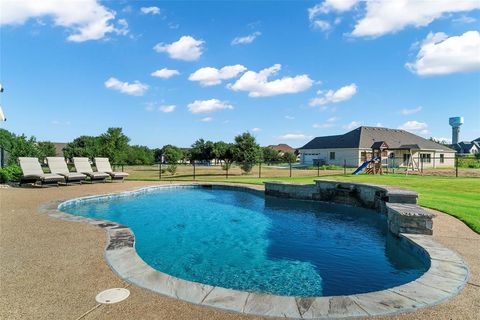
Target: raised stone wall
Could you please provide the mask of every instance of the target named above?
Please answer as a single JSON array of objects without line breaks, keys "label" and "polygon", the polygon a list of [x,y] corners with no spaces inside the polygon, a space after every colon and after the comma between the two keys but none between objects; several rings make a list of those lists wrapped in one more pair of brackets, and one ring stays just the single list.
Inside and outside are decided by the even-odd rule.
[{"label": "raised stone wall", "polygon": [[400,233],[421,234],[432,234],[432,219],[434,215],[426,211],[417,204],[418,194],[413,191],[390,187],[382,186],[325,180],[318,180],[313,184],[292,184],[281,182],[265,182],[265,194],[285,198],[323,201],[339,203],[368,208],[387,215],[387,219],[389,230],[396,235]]}]

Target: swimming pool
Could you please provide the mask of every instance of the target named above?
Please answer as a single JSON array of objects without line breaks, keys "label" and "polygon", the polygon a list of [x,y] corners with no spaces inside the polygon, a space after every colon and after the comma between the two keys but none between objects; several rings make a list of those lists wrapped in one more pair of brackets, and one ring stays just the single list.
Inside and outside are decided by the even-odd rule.
[{"label": "swimming pool", "polygon": [[260,193],[243,190],[192,186],[180,188],[157,188],[146,192],[108,198],[99,198],[94,201],[83,201],[69,202],[61,206],[61,210],[73,214],[96,219],[107,220],[129,226],[135,235],[135,249],[147,264],[160,271],[182,279],[232,289],[292,296],[321,296],[344,295],[382,290],[412,281],[422,275],[428,268],[428,264],[406,248],[388,232],[385,217],[373,211],[360,208],[319,202],[290,200],[266,196]]}]

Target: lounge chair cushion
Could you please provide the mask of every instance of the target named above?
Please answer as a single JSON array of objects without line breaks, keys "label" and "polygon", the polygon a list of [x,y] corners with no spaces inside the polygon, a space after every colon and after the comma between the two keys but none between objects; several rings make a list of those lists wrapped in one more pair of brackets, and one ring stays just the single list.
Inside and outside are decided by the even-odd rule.
[{"label": "lounge chair cushion", "polygon": [[55,182],[53,181],[61,182],[65,180],[66,179],[62,176],[57,174],[44,174],[40,176],[40,179],[45,182]]},{"label": "lounge chair cushion", "polygon": [[92,179],[95,180],[100,179],[104,179],[110,176],[106,173],[102,172],[83,172]]},{"label": "lounge chair cushion", "polygon": [[92,169],[89,161],[88,158],[84,157],[74,157],[73,160],[75,167],[77,172],[86,174],[88,173],[92,173],[93,171]]},{"label": "lounge chair cushion", "polygon": [[108,158],[106,158],[98,157],[94,159],[98,171],[104,172],[108,173],[113,179],[128,177],[128,173],[124,172],[114,172],[112,169]]},{"label": "lounge chair cushion", "polygon": [[111,177],[115,179],[116,178],[123,178],[128,176],[129,174],[125,172],[107,172]]},{"label": "lounge chair cushion", "polygon": [[43,171],[37,158],[31,157],[19,157],[20,166],[21,166],[23,174],[23,180],[35,180],[43,182],[59,182],[64,181],[64,177],[57,174],[45,174]]},{"label": "lounge chair cushion", "polygon": [[74,172],[71,172],[67,173],[62,173],[61,175],[68,179],[70,181],[74,181],[85,180],[87,176],[83,174]]}]

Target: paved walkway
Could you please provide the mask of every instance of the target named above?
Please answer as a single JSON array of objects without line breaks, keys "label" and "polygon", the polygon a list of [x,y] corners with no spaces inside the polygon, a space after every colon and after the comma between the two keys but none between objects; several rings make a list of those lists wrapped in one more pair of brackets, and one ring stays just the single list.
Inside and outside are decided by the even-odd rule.
[{"label": "paved walkway", "polygon": [[[126,283],[114,274],[104,261],[105,234],[103,230],[87,224],[60,221],[38,213],[38,207],[42,204],[50,201],[131,189],[157,183],[151,182],[130,182],[114,183],[53,188],[0,188],[0,319],[255,319],[253,317],[236,314],[198,306],[149,292]],[[471,272],[469,283],[459,295],[445,303],[432,307],[385,319],[477,319],[480,312],[480,236],[472,231],[461,222],[445,214],[439,213],[434,222],[434,238],[446,246],[460,253],[469,265]],[[120,303],[112,305],[98,305],[95,301],[95,295],[102,290],[113,287],[127,287],[132,292],[128,299]]]}]

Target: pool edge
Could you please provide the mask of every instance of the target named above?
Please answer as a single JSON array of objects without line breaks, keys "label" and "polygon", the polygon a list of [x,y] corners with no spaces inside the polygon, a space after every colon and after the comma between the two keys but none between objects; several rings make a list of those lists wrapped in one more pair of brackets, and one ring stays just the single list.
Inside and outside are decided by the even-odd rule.
[{"label": "pool edge", "polygon": [[402,241],[414,250],[418,250],[431,261],[431,266],[424,274],[412,282],[388,289],[368,293],[343,296],[309,297],[310,298],[253,293],[211,286],[176,278],[156,270],[145,263],[136,252],[134,245],[134,235],[130,228],[110,221],[87,218],[73,215],[60,211],[59,207],[69,202],[128,195],[133,193],[146,192],[160,188],[171,188],[210,185],[264,193],[260,189],[250,186],[229,185],[217,183],[197,183],[189,184],[183,183],[137,188],[132,190],[99,195],[75,198],[63,201],[54,201],[41,206],[40,211],[58,219],[75,222],[85,222],[103,228],[107,233],[107,241],[104,252],[105,259],[113,271],[122,279],[138,286],[160,294],[204,306],[217,308],[250,315],[310,319],[324,319],[390,315],[407,312],[441,303],[457,295],[467,283],[469,276],[469,268],[461,256],[435,241],[428,235],[400,234]]}]

